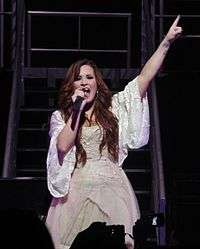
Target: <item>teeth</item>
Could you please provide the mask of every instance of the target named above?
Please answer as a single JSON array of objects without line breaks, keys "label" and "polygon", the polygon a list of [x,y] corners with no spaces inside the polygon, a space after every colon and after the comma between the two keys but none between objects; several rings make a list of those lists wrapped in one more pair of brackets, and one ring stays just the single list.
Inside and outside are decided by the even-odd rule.
[{"label": "teeth", "polygon": [[89,88],[85,88],[84,91],[84,92],[89,93],[90,91],[90,89]]}]

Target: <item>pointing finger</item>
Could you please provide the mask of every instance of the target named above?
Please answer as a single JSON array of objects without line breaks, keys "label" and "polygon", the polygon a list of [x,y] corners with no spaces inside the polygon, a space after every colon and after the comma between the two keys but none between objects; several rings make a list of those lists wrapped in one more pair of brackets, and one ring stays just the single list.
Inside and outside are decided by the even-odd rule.
[{"label": "pointing finger", "polygon": [[172,25],[172,27],[176,27],[179,21],[180,17],[180,15],[178,15]]}]

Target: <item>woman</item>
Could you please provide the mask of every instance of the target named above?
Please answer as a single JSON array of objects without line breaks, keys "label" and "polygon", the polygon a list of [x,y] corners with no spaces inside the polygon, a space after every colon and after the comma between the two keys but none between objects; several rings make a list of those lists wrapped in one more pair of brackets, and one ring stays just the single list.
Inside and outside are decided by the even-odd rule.
[{"label": "woman", "polygon": [[[55,243],[56,248],[69,248],[79,232],[86,229],[91,224],[96,221],[102,221],[110,225],[115,224],[124,225],[126,233],[131,235],[133,226],[140,215],[137,200],[129,182],[121,166],[128,153],[128,149],[134,149],[143,146],[148,142],[149,132],[149,116],[146,92],[149,85],[161,66],[171,43],[179,36],[182,30],[177,24],[179,20],[179,15],[172,25],[163,41],[144,67],[139,75],[127,85],[123,91],[112,96],[103,80],[98,68],[92,61],[84,60],[72,64],[67,73],[64,83],[61,88],[59,101],[60,109],[52,113],[50,132],[51,140],[47,159],[48,187],[53,198],[48,214],[46,222]],[[126,236],[126,248],[134,248],[134,243],[130,236]],[[81,99],[79,108],[74,108],[77,98]]]}]

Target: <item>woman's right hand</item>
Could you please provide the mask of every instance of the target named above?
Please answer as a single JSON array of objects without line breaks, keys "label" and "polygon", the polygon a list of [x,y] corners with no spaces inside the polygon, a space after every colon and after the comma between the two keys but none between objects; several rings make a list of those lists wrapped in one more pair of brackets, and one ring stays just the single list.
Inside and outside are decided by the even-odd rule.
[{"label": "woman's right hand", "polygon": [[83,90],[85,89],[81,87],[82,88],[76,88],[73,95],[72,96],[72,100],[74,104],[78,95],[79,96],[83,98],[84,99],[81,104],[80,109],[80,111],[82,111],[87,103],[87,100],[85,98],[85,94]]}]

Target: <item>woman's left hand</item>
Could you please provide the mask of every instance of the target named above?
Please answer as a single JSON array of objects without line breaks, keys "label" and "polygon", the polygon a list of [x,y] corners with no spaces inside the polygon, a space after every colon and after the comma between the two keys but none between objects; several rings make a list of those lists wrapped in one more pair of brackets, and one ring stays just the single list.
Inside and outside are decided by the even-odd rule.
[{"label": "woman's left hand", "polygon": [[182,31],[182,27],[178,26],[177,25],[179,21],[180,17],[180,16],[179,14],[171,26],[168,32],[165,37],[166,40],[171,43],[175,40],[180,36],[181,36]]}]

